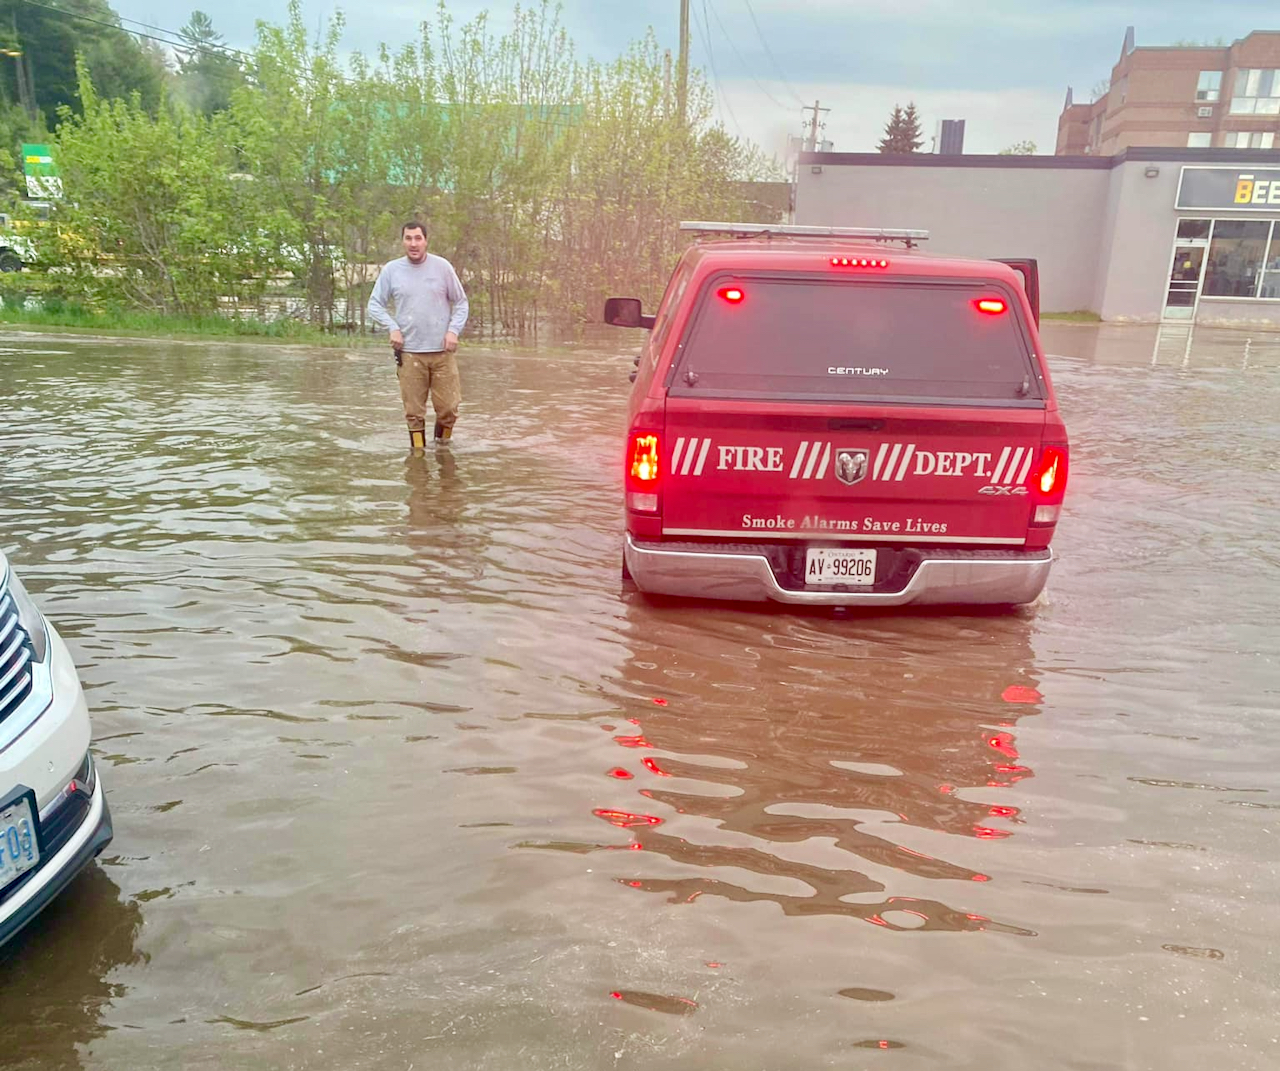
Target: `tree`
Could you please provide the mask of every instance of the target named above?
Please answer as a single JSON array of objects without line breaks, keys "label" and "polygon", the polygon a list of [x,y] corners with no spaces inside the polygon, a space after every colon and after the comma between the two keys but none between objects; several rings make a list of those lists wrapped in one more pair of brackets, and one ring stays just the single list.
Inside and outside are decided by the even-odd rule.
[{"label": "tree", "polygon": [[[60,293],[90,307],[140,308],[195,317],[233,309],[261,317],[283,297],[321,327],[359,327],[376,264],[399,252],[399,223],[417,217],[430,222],[430,246],[456,263],[470,296],[474,325],[507,336],[532,336],[547,319],[566,329],[596,318],[607,293],[634,293],[651,303],[658,298],[678,256],[690,241],[678,220],[747,218],[745,179],[775,177],[778,166],[713,122],[713,93],[696,72],[690,77],[687,114],[679,109],[671,60],[651,33],[610,64],[578,61],[552,0],[518,8],[506,32],[495,35],[483,13],[461,26],[451,21],[447,0],[415,40],[370,56],[339,57],[340,15],[315,37],[303,21],[301,0],[291,0],[284,25],[259,24],[258,38],[227,107],[145,107],[140,99],[110,100],[96,91],[83,62],[77,107],[64,107],[52,147],[70,196],[54,205],[52,226],[40,252]],[[227,51],[210,17],[193,15],[178,49],[179,84]]]},{"label": "tree", "polygon": [[1000,150],[999,155],[1034,155],[1037,151],[1037,146],[1035,142],[1029,139],[1017,142],[1009,146],[1004,149]]},{"label": "tree", "polygon": [[264,183],[235,180],[234,135],[223,114],[209,118],[189,110],[162,108],[155,116],[145,110],[137,97],[127,101],[98,98],[82,61],[79,65],[81,112],[62,107],[54,150],[66,185],[75,195],[55,202],[52,226],[40,237],[40,261],[55,269],[58,286],[73,290],[93,308],[131,309],[192,316],[215,314],[226,303],[258,312],[268,281],[282,269],[281,242],[272,234],[273,210]]},{"label": "tree", "polygon": [[917,153],[923,144],[923,137],[921,132],[918,113],[913,102],[910,102],[905,110],[896,104],[885,130],[885,135],[878,145],[878,151],[882,153],[899,154]]},{"label": "tree", "polygon": [[178,74],[177,95],[180,100],[196,110],[208,115],[229,109],[234,90],[246,81],[241,65],[226,49],[224,38],[214,27],[210,15],[196,9],[187,24],[178,31],[184,45],[178,49]]},{"label": "tree", "polygon": [[120,28],[117,14],[105,0],[52,0],[40,6],[20,0],[0,0],[0,25],[13,39],[23,56],[4,59],[3,80],[9,99],[17,100],[16,63],[21,62],[34,89],[35,105],[51,127],[61,106],[68,105],[78,110],[77,55],[81,56],[97,93],[104,98],[123,99],[137,91],[144,107],[153,112],[159,106],[164,78],[154,51],[143,48],[135,38]]}]

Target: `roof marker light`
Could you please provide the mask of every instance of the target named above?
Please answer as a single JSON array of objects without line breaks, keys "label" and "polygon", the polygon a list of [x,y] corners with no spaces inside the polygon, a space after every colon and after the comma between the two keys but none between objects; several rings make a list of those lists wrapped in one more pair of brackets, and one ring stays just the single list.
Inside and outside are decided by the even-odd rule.
[{"label": "roof marker light", "polygon": [[979,312],[989,315],[1000,315],[1006,312],[1008,307],[1006,302],[1002,299],[996,298],[986,298],[975,301],[975,305]]},{"label": "roof marker light", "polygon": [[871,268],[885,269],[889,267],[889,262],[886,258],[873,257],[832,256],[829,261],[831,266],[838,267]]},{"label": "roof marker light", "polygon": [[730,304],[739,304],[744,300],[745,294],[741,288],[737,287],[723,287],[718,291],[718,295],[724,300]]}]

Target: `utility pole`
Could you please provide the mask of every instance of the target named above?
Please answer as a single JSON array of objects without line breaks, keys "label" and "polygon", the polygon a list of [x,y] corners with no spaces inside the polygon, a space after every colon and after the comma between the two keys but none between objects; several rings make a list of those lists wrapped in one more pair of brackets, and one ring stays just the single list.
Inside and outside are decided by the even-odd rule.
[{"label": "utility pole", "polygon": [[680,31],[679,54],[677,70],[677,86],[679,114],[682,125],[687,122],[687,107],[689,54],[689,26],[690,0],[681,0],[680,9]]},{"label": "utility pole", "polygon": [[17,26],[16,9],[11,18],[12,39],[15,47],[0,49],[4,55],[15,59],[15,78],[20,104],[25,110],[29,118],[35,121],[37,113],[34,91],[34,82],[30,57],[21,45],[22,39]]},{"label": "utility pole", "polygon": [[[815,100],[815,105],[803,108],[803,112],[812,112],[812,119],[809,125],[809,133],[806,139],[805,150],[810,152],[817,151],[819,123],[819,114],[830,112],[830,108],[820,108],[820,101]],[[821,125],[825,130],[825,122]]]}]

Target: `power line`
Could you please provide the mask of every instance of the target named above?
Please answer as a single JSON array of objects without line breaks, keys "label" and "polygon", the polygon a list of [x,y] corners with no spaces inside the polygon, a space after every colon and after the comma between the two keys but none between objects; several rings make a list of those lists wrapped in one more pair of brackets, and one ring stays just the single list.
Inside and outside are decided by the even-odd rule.
[{"label": "power line", "polygon": [[703,14],[703,20],[700,26],[696,16],[696,9],[694,9],[695,16],[694,21],[702,33],[716,90],[726,109],[740,138],[746,138],[723,89],[717,72],[711,43],[707,13],[707,0],[702,0]]},{"label": "power line", "polygon": [[797,102],[803,106],[804,102],[786,79],[768,45],[767,40],[761,29],[750,0],[744,0],[752,21],[762,45],[784,87],[790,92]]},{"label": "power line", "polygon": [[[122,16],[118,16],[122,22],[126,22],[172,36],[180,39],[173,42],[174,47],[190,51],[205,51],[198,46],[193,46],[185,40],[181,40],[181,31],[174,31]],[[241,57],[247,61],[252,62],[253,58],[251,54],[224,44],[213,45],[213,54],[226,54]],[[121,26],[120,30],[132,34],[136,32]]]},{"label": "power line", "polygon": [[713,0],[706,0],[710,5],[711,12],[734,53],[757,87],[775,106],[784,111],[791,111],[790,106],[782,103],[775,98],[755,76],[750,67],[739,50],[720,17]]},{"label": "power line", "polygon": [[[38,0],[18,0],[23,4],[45,10],[64,17],[116,30],[140,38],[206,55],[223,56],[229,54],[243,58],[246,65],[256,69],[257,64],[253,55],[237,49],[221,46],[213,50],[199,46],[191,46],[184,42],[159,37],[120,25],[56,7]],[[179,37],[178,32],[139,21],[118,16],[122,21],[145,27],[175,38]],[[579,112],[579,105],[544,105],[547,111],[559,111],[562,115],[571,116]],[[437,103],[429,100],[410,100],[392,97],[389,102],[411,106],[432,105]],[[529,119],[531,125],[550,128],[556,125],[554,120],[543,119],[539,120]],[[299,72],[301,79],[312,84],[315,80],[306,72]],[[726,98],[725,103],[736,127],[741,131]]]},{"label": "power line", "polygon": [[[104,27],[173,47],[178,44],[178,42],[129,29],[119,24],[102,20],[33,0],[20,0],[24,5],[49,11],[61,16]],[[189,46],[184,43],[181,47],[206,55],[225,55],[226,51],[214,51],[197,46]],[[153,27],[161,32],[177,36],[176,32]],[[236,52],[243,56],[248,54]],[[142,23],[136,25],[148,25]],[[136,20],[126,20],[132,22]]]}]

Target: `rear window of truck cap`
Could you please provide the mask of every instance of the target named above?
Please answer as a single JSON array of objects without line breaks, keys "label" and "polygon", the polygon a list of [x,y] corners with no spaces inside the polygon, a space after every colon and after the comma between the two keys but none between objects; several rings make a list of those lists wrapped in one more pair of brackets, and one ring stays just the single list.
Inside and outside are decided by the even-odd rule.
[{"label": "rear window of truck cap", "polygon": [[688,337],[670,382],[669,393],[680,396],[899,401],[932,403],[1040,405],[1044,391],[1012,292],[1002,284],[970,281],[912,282],[840,275],[830,279],[721,274],[702,286]]}]

